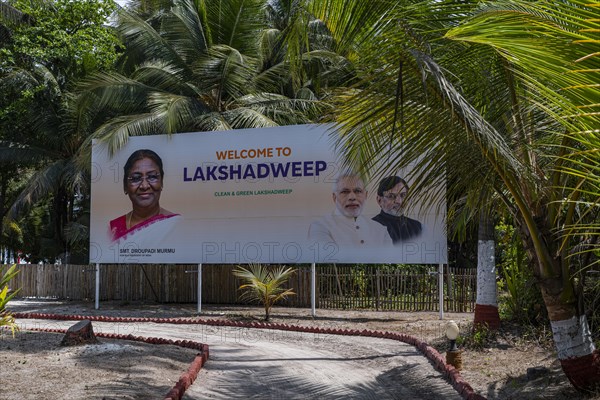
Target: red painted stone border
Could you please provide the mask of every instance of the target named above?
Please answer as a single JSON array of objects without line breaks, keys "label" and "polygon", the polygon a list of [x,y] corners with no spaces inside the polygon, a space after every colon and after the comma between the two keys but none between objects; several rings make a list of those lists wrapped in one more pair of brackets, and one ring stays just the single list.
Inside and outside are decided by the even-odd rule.
[{"label": "red painted stone border", "polygon": [[[331,328],[309,327],[275,323],[216,320],[211,320],[196,318],[164,318],[89,316],[36,313],[13,313],[14,318],[33,319],[79,320],[87,319],[92,321],[107,322],[146,322],[176,324],[191,324],[279,330],[312,333],[383,338],[402,342],[416,347],[451,384],[464,400],[486,400],[486,398],[476,393],[472,387],[461,377],[460,372],[450,365],[446,363],[444,357],[434,348],[425,342],[407,334],[367,330],[337,329]],[[133,338],[127,340],[138,340],[153,343],[147,340],[154,340],[167,341],[171,344],[180,345],[184,342],[200,345],[205,353],[200,353],[196,358],[205,354],[206,358],[201,363],[193,376],[189,373],[196,360],[167,396],[166,399],[180,399],[183,394],[196,377],[198,372],[208,357],[209,352],[207,345],[189,341],[172,341],[167,339],[136,337],[129,335],[108,334],[104,337],[124,336]],[[172,393],[180,397],[170,397]],[[183,392],[179,393],[182,388]]]}]

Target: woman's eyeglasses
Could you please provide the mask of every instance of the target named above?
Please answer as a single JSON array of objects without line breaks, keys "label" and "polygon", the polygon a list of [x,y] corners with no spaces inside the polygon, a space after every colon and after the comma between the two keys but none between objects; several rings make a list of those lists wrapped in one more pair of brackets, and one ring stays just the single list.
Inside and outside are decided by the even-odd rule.
[{"label": "woman's eyeglasses", "polygon": [[157,184],[160,180],[160,174],[149,174],[145,176],[139,175],[133,175],[129,177],[127,177],[127,179],[130,185],[135,186],[140,185],[145,179],[148,184],[153,185]]}]

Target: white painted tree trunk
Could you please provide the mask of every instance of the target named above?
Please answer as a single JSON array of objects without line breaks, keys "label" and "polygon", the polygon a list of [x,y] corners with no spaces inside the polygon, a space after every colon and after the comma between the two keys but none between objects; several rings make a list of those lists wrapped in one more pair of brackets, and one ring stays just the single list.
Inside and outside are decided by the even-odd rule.
[{"label": "white painted tree trunk", "polygon": [[557,351],[557,355],[560,360],[585,356],[591,354],[595,349],[586,315],[583,315],[578,317],[572,317],[571,319],[559,321],[551,321],[551,326]]},{"label": "white painted tree trunk", "polygon": [[495,244],[494,240],[478,240],[478,253],[477,276],[477,295],[476,302],[477,304],[493,306],[497,307],[496,267],[495,262]]},{"label": "white painted tree trunk", "polygon": [[580,390],[586,391],[594,388],[598,386],[600,382],[600,354],[595,348],[586,316],[581,314],[581,316],[559,321],[551,321],[551,326],[558,357],[564,372],[574,387]]},{"label": "white painted tree trunk", "polygon": [[499,328],[500,322],[497,301],[495,251],[494,228],[492,217],[482,210],[480,215],[479,226],[477,277],[477,292],[474,322],[475,327],[482,325],[494,330]]}]

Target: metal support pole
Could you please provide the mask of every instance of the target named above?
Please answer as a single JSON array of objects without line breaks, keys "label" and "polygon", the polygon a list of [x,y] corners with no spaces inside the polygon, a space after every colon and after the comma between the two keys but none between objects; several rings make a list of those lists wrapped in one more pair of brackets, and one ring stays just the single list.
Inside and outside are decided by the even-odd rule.
[{"label": "metal support pole", "polygon": [[439,310],[440,320],[444,320],[444,295],[443,278],[444,264],[439,264],[438,269],[438,281],[439,303]]},{"label": "metal support pole", "polygon": [[198,266],[197,272],[198,276],[197,293],[197,312],[201,314],[202,306],[202,265],[201,262]]},{"label": "metal support pole", "polygon": [[97,310],[99,309],[100,289],[100,264],[96,262],[96,269],[95,290],[95,309]]},{"label": "metal support pole", "polygon": [[312,262],[311,269],[311,312],[313,317],[317,316],[316,315],[316,264]]}]

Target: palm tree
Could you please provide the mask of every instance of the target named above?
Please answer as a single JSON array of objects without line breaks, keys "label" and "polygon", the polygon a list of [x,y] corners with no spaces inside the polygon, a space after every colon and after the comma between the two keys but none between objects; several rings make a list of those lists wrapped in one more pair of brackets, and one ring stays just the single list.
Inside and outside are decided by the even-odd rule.
[{"label": "palm tree", "polygon": [[[570,251],[588,237],[594,212],[578,213],[574,201],[597,202],[597,187],[590,176],[572,173],[585,165],[587,170],[598,164],[598,152],[592,152],[590,137],[597,137],[597,116],[581,112],[597,108],[598,90],[593,84],[598,81],[598,72],[591,61],[594,9],[579,1],[568,3],[462,3],[428,2],[399,4],[381,19],[377,34],[369,44],[362,47],[360,75],[364,84],[342,98],[344,104],[337,118],[341,123],[339,145],[345,149],[348,162],[376,174],[382,174],[388,166],[380,167],[381,156],[391,148],[390,165],[393,170],[415,162],[415,187],[427,201],[443,201],[443,194],[426,192],[427,186],[448,181],[449,198],[458,198],[467,189],[490,187],[516,222],[543,295],[563,370],[576,388],[585,390],[600,382],[600,368],[572,272],[569,268]],[[586,227],[582,232],[565,235],[565,227]],[[400,117],[395,118],[396,102],[400,97]]]},{"label": "palm tree", "polygon": [[281,287],[295,273],[295,269],[283,266],[270,269],[263,265],[257,263],[246,268],[239,266],[234,270],[234,276],[241,278],[245,283],[238,288],[245,291],[241,297],[246,300],[259,302],[264,306],[265,312],[265,321],[269,321],[271,309],[275,303],[288,297],[295,294],[292,289],[285,289]]},{"label": "palm tree", "polygon": [[[191,131],[207,131],[306,123],[313,121],[323,112],[320,100],[299,90],[286,91],[283,77],[287,76],[286,61],[276,62],[274,56],[265,50],[269,29],[264,16],[264,1],[196,2],[189,0],[176,0],[170,8],[143,19],[133,11],[119,10],[116,28],[122,38],[125,47],[120,73],[101,73],[86,81],[78,100],[78,113],[96,121],[95,137],[108,144],[110,150],[115,151],[125,143],[129,136],[161,133],[168,134]],[[272,55],[270,62],[263,59],[267,54]]]},{"label": "palm tree", "polygon": [[[580,168],[585,164],[580,155],[579,147],[588,148],[586,133],[598,126],[598,120],[578,110],[580,106],[588,107],[599,93],[588,84],[598,80],[598,74],[584,62],[574,63],[592,53],[592,49],[585,45],[594,12],[583,5],[575,3],[546,8],[544,4],[533,8],[507,7],[489,25],[491,13],[497,13],[498,7],[483,10],[466,24],[451,31],[448,36],[460,40],[496,46],[503,54],[505,62],[511,66],[509,88],[513,90],[510,104],[512,120],[506,131],[517,137],[518,141],[507,141],[514,150],[516,158],[528,172],[524,180],[517,180],[518,175],[509,170],[500,172],[514,214],[518,222],[548,311],[560,361],[565,372],[575,387],[582,389],[588,388],[600,382],[600,365],[593,355],[594,349],[581,299],[583,292],[576,287],[577,272],[570,269],[570,252],[588,238],[589,231],[567,236],[561,233],[562,226],[580,225],[588,228],[588,221],[595,219],[594,212],[579,216],[572,201],[582,197],[581,191],[591,190],[585,199],[598,202],[597,186],[594,194],[594,176],[574,177],[565,172]],[[532,36],[513,33],[513,27],[528,26]],[[549,41],[542,52],[537,52],[540,35]],[[503,33],[499,30],[493,35],[490,30],[500,26],[507,30]],[[587,68],[586,76],[572,72]],[[584,45],[573,45],[572,40],[581,41]],[[595,154],[596,165],[600,158]]]}]

